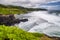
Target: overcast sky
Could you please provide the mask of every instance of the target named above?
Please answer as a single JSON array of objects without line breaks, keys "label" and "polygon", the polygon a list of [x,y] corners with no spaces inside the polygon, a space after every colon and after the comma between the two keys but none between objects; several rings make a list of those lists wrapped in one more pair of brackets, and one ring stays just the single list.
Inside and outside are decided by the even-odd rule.
[{"label": "overcast sky", "polygon": [[37,7],[41,4],[43,4],[49,2],[60,1],[58,0],[0,0],[0,3],[5,4],[9,4],[22,6],[27,7]]}]

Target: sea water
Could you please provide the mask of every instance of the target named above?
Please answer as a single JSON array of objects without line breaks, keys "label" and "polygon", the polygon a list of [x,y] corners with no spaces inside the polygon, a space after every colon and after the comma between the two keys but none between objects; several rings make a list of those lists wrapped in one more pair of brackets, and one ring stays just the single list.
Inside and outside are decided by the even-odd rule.
[{"label": "sea water", "polygon": [[15,16],[16,18],[23,19],[21,18],[25,19],[24,18],[29,20],[26,22],[22,22],[17,25],[20,27],[20,28],[29,32],[36,32],[43,33],[47,35],[52,37],[53,36],[60,37],[60,15],[59,17],[60,14],[56,15],[55,11],[54,13],[50,13],[47,11],[34,11],[26,14],[16,15]]}]

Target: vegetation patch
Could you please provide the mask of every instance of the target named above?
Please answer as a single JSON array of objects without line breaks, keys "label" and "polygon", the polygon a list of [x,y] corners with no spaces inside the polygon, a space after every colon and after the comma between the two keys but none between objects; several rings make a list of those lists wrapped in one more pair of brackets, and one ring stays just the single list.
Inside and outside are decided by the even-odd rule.
[{"label": "vegetation patch", "polygon": [[[35,36],[36,35],[22,30],[23,30],[17,27],[14,26],[4,26],[4,25],[0,25],[0,40],[40,40],[40,38],[41,36],[37,36],[37,35]],[[38,35],[41,35],[41,34],[38,34]],[[37,37],[36,36],[37,36]]]},{"label": "vegetation patch", "polygon": [[16,14],[27,13],[27,11],[22,9],[10,8],[6,8],[0,7],[0,14]]}]

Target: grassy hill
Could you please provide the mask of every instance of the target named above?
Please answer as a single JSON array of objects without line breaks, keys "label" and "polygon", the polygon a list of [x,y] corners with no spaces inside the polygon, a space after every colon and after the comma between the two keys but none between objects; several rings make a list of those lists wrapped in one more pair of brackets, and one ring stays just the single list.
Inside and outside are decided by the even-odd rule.
[{"label": "grassy hill", "polygon": [[0,4],[0,14],[17,14],[29,12],[27,10],[22,8],[22,7],[19,8],[15,6],[4,5]]},{"label": "grassy hill", "polygon": [[[37,33],[31,33],[24,31],[21,29],[17,27],[12,26],[8,26],[0,25],[0,40],[40,40],[40,36],[41,37],[44,35]],[[35,36],[35,34],[36,34],[36,35]]]},{"label": "grassy hill", "polygon": [[36,11],[41,10],[45,10],[47,9],[35,8],[26,8],[19,6],[8,5],[4,5],[0,4],[0,14],[17,14],[26,13],[30,11]]}]

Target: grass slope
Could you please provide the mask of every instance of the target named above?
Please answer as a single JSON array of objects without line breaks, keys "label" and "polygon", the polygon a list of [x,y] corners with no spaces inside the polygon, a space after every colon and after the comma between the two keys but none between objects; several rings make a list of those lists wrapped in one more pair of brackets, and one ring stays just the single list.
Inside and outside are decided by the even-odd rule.
[{"label": "grass slope", "polygon": [[[42,34],[35,33],[34,35],[34,33],[30,33],[22,30],[19,28],[12,26],[8,26],[0,25],[0,40],[40,40],[40,36],[41,38]],[[35,34],[36,34],[36,35],[35,36]],[[39,35],[39,36],[38,37],[38,35]]]},{"label": "grass slope", "polygon": [[0,14],[17,14],[26,13],[27,11],[28,10],[22,9],[12,8],[8,8],[0,7]]}]

